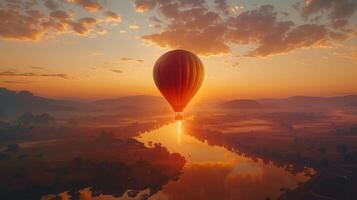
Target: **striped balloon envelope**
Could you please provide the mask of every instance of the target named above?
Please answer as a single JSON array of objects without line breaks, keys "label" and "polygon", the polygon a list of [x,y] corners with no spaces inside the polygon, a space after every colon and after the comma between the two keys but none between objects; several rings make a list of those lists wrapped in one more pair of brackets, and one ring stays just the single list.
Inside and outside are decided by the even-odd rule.
[{"label": "striped balloon envelope", "polygon": [[203,82],[204,78],[204,67],[200,59],[194,54],[188,51],[184,50],[173,50],[164,54],[156,61],[153,72],[154,82],[155,80],[156,85],[162,94],[170,104],[175,112],[182,112],[201,86]]}]

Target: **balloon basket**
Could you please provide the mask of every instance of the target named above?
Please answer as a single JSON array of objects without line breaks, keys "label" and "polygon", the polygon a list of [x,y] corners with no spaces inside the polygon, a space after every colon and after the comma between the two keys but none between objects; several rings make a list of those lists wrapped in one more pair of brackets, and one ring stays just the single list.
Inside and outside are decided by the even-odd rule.
[{"label": "balloon basket", "polygon": [[183,120],[183,115],[182,117],[181,113],[178,113],[175,117],[176,122],[178,120]]}]

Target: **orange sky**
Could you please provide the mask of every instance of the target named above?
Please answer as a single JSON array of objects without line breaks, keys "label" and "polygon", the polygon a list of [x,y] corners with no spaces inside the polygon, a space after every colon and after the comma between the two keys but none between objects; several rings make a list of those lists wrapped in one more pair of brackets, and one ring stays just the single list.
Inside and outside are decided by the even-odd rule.
[{"label": "orange sky", "polygon": [[[255,98],[274,97],[284,97],[294,95],[304,95],[327,96],[357,93],[357,38],[357,2],[350,0],[335,1],[331,0],[288,0],[283,2],[276,0],[259,1],[255,0],[236,1],[214,0],[199,1],[193,0],[137,0],[107,1],[95,0],[67,1],[51,0],[41,1],[21,0],[17,2],[5,1],[0,3],[0,86],[15,90],[29,90],[38,95],[65,98],[71,97],[92,99],[139,94],[159,95],[152,78],[152,69],[156,59],[166,51],[177,48],[187,49],[199,55],[205,65],[206,77],[197,99]],[[351,9],[344,9],[346,5]]]}]

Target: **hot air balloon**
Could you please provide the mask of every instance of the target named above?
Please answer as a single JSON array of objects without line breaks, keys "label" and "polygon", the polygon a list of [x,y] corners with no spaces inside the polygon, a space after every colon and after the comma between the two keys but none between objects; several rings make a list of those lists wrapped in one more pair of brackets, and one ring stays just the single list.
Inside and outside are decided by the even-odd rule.
[{"label": "hot air balloon", "polygon": [[188,51],[184,50],[172,50],[162,55],[156,62],[154,66],[153,73],[154,80],[157,87],[165,98],[170,104],[174,111],[178,113],[176,117],[177,121],[178,120],[182,119],[181,111],[182,112],[201,86],[204,78],[204,67],[200,59],[194,54]]}]

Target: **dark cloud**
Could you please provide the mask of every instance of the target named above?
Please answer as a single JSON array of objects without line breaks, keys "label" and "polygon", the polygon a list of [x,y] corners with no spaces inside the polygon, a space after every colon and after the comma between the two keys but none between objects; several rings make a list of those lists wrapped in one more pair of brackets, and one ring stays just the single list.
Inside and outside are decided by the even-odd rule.
[{"label": "dark cloud", "polygon": [[123,73],[123,71],[121,70],[112,69],[111,71],[115,73]]},{"label": "dark cloud", "polygon": [[37,76],[37,74],[31,72],[21,73],[17,73],[13,71],[2,71],[4,72],[0,72],[0,76]]},{"label": "dark cloud", "polygon": [[331,21],[331,25],[335,28],[341,28],[345,27],[348,23],[350,17],[356,12],[357,8],[357,1],[355,0],[306,0],[304,4],[300,5],[300,9],[302,16],[306,17],[307,18],[311,16],[311,15],[322,14],[327,13],[327,14]]},{"label": "dark cloud", "polygon": [[214,0],[215,6],[217,11],[218,11],[225,15],[229,15],[230,13],[229,6],[226,1],[227,0]]},{"label": "dark cloud", "polygon": [[59,7],[59,3],[58,5],[57,1],[53,0],[46,0],[44,3],[45,6],[49,9],[53,11],[58,9]]},{"label": "dark cloud", "polygon": [[38,76],[47,77],[56,77],[66,79],[68,79],[68,75],[66,74],[60,73],[56,73],[58,74],[41,74]]},{"label": "dark cloud", "polygon": [[[346,26],[346,22],[336,20],[334,26],[327,24],[320,24],[316,22],[304,24],[298,24],[290,20],[286,19],[289,15],[285,12],[280,13],[275,10],[274,6],[270,5],[264,5],[252,10],[249,10],[236,14],[230,12],[230,5],[224,0],[214,0],[214,11],[203,1],[195,1],[189,0],[185,1],[171,0],[135,0],[136,10],[142,12],[151,10],[155,10],[163,20],[160,20],[160,27],[163,27],[162,31],[148,35],[141,36],[145,41],[149,41],[162,47],[173,48],[181,48],[189,50],[202,55],[214,55],[231,52],[230,45],[252,45],[253,49],[245,54],[245,56],[259,57],[289,52],[297,49],[319,47],[329,45],[337,41],[341,41],[349,38],[352,34],[352,30],[344,29],[335,29],[337,24],[339,27]],[[354,11],[351,1],[345,0],[341,0],[346,3],[337,3],[333,0],[335,6],[323,6],[324,9],[330,9],[335,8],[331,15],[336,19],[343,20],[351,16],[351,11],[342,12],[341,8],[349,2]],[[312,11],[305,11],[307,16]]]},{"label": "dark cloud", "polygon": [[54,77],[66,79],[68,78],[68,75],[66,74],[61,73],[49,74],[39,74],[31,72],[19,73],[12,71],[4,71],[0,72],[0,77]]}]

